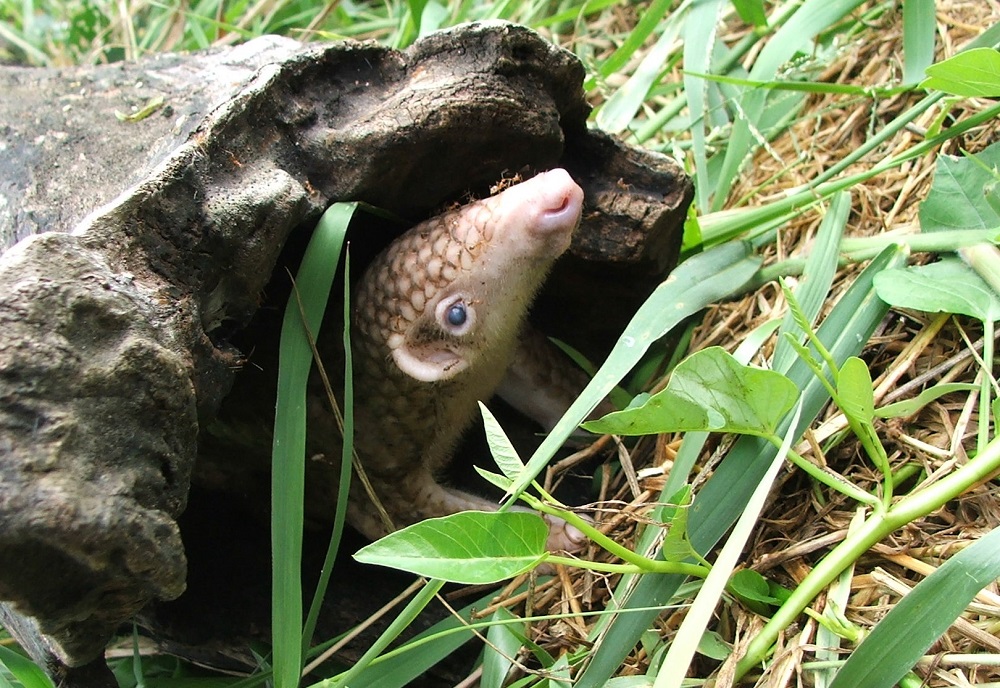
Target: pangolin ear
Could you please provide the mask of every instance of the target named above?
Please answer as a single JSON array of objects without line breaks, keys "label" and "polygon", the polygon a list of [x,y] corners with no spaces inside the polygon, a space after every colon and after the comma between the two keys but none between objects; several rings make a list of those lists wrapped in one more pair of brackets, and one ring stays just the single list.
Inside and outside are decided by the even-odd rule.
[{"label": "pangolin ear", "polygon": [[420,381],[427,382],[435,382],[449,379],[468,367],[468,360],[446,346],[443,341],[416,343],[405,342],[400,346],[392,350],[392,356],[397,366],[406,374]]}]

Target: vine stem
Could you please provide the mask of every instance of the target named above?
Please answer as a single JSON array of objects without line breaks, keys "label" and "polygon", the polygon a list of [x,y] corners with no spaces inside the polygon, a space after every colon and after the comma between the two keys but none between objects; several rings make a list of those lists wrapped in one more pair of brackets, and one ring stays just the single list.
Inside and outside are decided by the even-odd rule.
[{"label": "vine stem", "polygon": [[897,529],[916,519],[929,514],[1000,468],[1000,438],[994,438],[980,454],[956,471],[924,489],[901,499],[885,513],[871,515],[861,527],[830,552],[806,577],[747,647],[746,652],[736,665],[736,679],[740,678],[763,661],[782,630],[789,626],[814,598],[848,566],[872,546]]}]

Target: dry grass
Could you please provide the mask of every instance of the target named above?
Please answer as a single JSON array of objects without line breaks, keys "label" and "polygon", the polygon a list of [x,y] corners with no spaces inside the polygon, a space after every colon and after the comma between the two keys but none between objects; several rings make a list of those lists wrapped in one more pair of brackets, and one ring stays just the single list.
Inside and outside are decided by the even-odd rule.
[{"label": "dry grass", "polygon": [[[1000,492],[993,481],[982,484],[928,517],[913,523],[869,551],[853,570],[847,619],[867,630],[880,620],[904,594],[953,554],[1000,524]],[[910,93],[876,101],[835,95],[814,95],[803,112],[811,113],[758,154],[730,198],[759,205],[805,183],[861,145],[873,133],[920,97]],[[964,319],[891,312],[863,353],[875,380],[877,406],[914,395],[923,388],[941,381],[977,382],[980,324]],[[793,589],[819,558],[843,538],[855,514],[855,502],[819,487],[791,468],[777,482],[768,507],[745,556],[745,565]],[[894,468],[913,481],[929,480],[964,462],[975,441],[977,393],[948,395],[908,418],[878,424],[878,431]],[[1000,593],[994,585],[983,591],[968,611],[931,650],[932,659],[916,668],[928,686],[972,685],[1000,681]],[[937,153],[913,160],[854,189],[848,236],[869,236],[917,224],[918,207],[930,188]],[[899,15],[887,13],[858,38],[818,77],[821,81],[859,85],[888,85],[898,81],[902,48]],[[732,351],[753,328],[784,313],[787,305],[777,285],[769,284],[737,301],[718,305],[706,313],[694,332],[691,351],[718,344]],[[623,473],[604,472],[599,513],[602,529],[626,545],[664,480],[656,471],[631,483]],[[831,442],[847,425],[834,409],[809,433],[802,450],[863,488],[875,492],[880,481],[853,439]],[[536,591],[529,602],[535,613],[571,613],[602,609],[615,585],[596,573],[564,573]],[[945,57],[1000,19],[999,3],[957,0],[938,4],[938,58]],[[802,626],[790,628],[780,640],[773,665],[759,686],[812,685],[802,663],[814,660],[816,622],[808,619]],[[812,211],[787,224],[766,254],[769,262],[805,254],[823,217]],[[605,455],[631,462],[635,468],[670,465],[676,438],[644,438],[628,453],[603,439]],[[738,649],[760,629],[763,620],[736,602],[721,607],[713,630]],[[564,621],[535,624],[535,640],[557,656],[561,647],[581,647],[592,619],[573,617]],[[999,138],[999,121],[950,143],[941,153],[978,152]],[[922,131],[903,131],[857,168],[868,167],[917,143]],[[683,609],[661,614],[658,628],[664,639],[673,636],[683,618]],[[828,303],[834,303],[862,266],[850,265],[840,270]],[[730,685],[716,663],[703,659],[694,677],[717,679],[717,686]],[[619,673],[645,673],[648,658],[637,648]],[[696,484],[712,471],[712,456],[704,456]],[[974,113],[983,104],[964,100],[958,107]],[[821,613],[827,600],[820,598],[811,607]],[[553,468],[554,473],[570,468],[571,462]]]}]

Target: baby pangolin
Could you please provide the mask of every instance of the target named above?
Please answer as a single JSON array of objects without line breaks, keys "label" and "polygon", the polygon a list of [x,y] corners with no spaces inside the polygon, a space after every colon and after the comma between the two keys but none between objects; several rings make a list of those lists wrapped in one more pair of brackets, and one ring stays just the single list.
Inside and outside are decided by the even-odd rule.
[{"label": "baby pangolin", "polygon": [[[499,391],[506,401],[550,428],[569,402],[564,390],[544,386],[552,374],[543,350],[547,342],[524,328],[528,307],[554,261],[567,249],[581,216],[583,193],[565,170],[555,168],[493,196],[464,206],[416,226],[391,243],[368,267],[354,293],[352,323],[355,387],[355,447],[368,477],[391,522],[396,529],[427,518],[469,509],[495,510],[495,503],[440,484],[435,476],[448,461],[463,430],[478,416],[478,403]],[[314,394],[310,405],[310,449],[327,456],[339,450],[339,435],[322,395]],[[348,508],[348,521],[373,540],[391,529],[355,479]],[[551,528],[549,548],[575,548],[580,533],[558,524]]]}]

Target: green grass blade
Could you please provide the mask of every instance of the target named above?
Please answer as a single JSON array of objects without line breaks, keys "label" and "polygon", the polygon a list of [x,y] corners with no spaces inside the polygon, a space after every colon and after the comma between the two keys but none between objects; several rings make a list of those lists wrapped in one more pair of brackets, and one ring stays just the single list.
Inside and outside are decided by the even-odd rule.
[{"label": "green grass blade", "polygon": [[343,408],[343,440],[341,456],[338,494],[334,508],[334,518],[330,540],[327,551],[303,630],[303,649],[307,650],[310,644],[334,566],[345,524],[352,468],[354,425],[353,357],[351,347],[350,315],[351,311],[350,288],[350,254],[347,250],[345,256],[343,314],[344,385]]},{"label": "green grass blade", "polygon": [[1000,577],[1000,529],[995,529],[956,554],[909,593],[883,618],[851,656],[838,673],[830,688],[887,688],[895,684],[962,613],[979,591]]},{"label": "green grass blade", "polygon": [[28,658],[9,648],[0,645],[0,662],[20,683],[25,688],[54,688],[54,684],[40,667]]},{"label": "green grass blade", "polygon": [[[671,12],[672,0],[654,0],[643,10],[641,17],[622,45],[599,66],[599,72],[602,78],[606,78],[622,69],[654,31],[662,19]],[[673,9],[672,12],[679,12],[690,3],[690,0],[684,0],[679,7]]]},{"label": "green grass blade", "polygon": [[343,243],[347,227],[356,208],[356,202],[332,205],[319,222],[303,258],[296,281],[296,287],[285,309],[280,342],[278,382],[272,458],[272,624],[274,679],[276,688],[291,688],[298,685],[302,662],[303,609],[301,583],[301,566],[305,455],[306,386],[313,358],[309,338],[318,336],[336,267]]},{"label": "green grass blade", "polygon": [[609,133],[616,134],[626,130],[632,123],[637,111],[641,108],[651,89],[659,80],[660,76],[672,60],[676,60],[678,56],[670,56],[683,22],[681,13],[674,13],[664,23],[663,32],[651,50],[646,54],[633,74],[620,88],[611,95],[597,113],[596,120],[598,127]]},{"label": "green grass blade", "polygon": [[27,38],[22,33],[15,30],[11,23],[4,21],[0,21],[0,39],[8,42],[24,52],[26,58],[36,65],[46,67],[50,66],[52,61],[50,56],[36,46]]},{"label": "green grass blade", "polygon": [[400,688],[410,685],[426,673],[433,666],[445,658],[474,637],[473,630],[458,631],[471,620],[473,613],[486,607],[494,595],[492,593],[457,611],[460,618],[449,616],[416,636],[400,647],[385,655],[351,681],[350,688]]},{"label": "green grass blade", "polygon": [[942,98],[940,93],[925,98],[901,115],[842,160],[813,180],[806,189],[766,205],[714,212],[699,219],[705,245],[713,245],[757,228],[789,219],[803,210],[838,191],[844,190],[933,150],[944,142],[1000,116],[1000,105],[994,105],[981,112],[960,121],[936,135],[928,138],[899,154],[859,173],[844,177],[832,179],[838,174],[883,143]]},{"label": "green grass blade", "polygon": [[710,74],[686,69],[684,72],[715,83],[774,91],[786,91],[818,94],[823,93],[851,95],[863,97],[890,97],[911,89],[908,87],[897,86],[891,87],[876,87],[869,85],[860,85],[833,83],[813,81],[791,81],[783,80],[759,81],[747,78]]},{"label": "green grass blade", "polygon": [[[813,249],[809,256],[803,273],[804,281],[795,291],[798,302],[809,323],[814,323],[828,294],[837,271],[839,256],[839,247],[851,208],[851,195],[843,190],[835,195],[818,231]],[[796,332],[791,311],[783,319],[772,362],[772,368],[780,372],[787,370],[793,362],[795,354],[782,334],[786,332]]]},{"label": "green grass blade", "polygon": [[903,79],[904,84],[918,84],[924,77],[925,69],[933,63],[936,31],[935,0],[905,0],[902,7],[903,23],[904,62]]},{"label": "green grass blade", "polygon": [[[445,583],[439,580],[431,580],[426,583],[379,637],[351,669],[339,675],[315,684],[313,688],[358,688],[362,683],[361,677],[365,675],[372,663],[416,618],[420,613],[434,598]],[[378,685],[380,688],[386,684],[373,682],[369,685]]]},{"label": "green grass blade", "polygon": [[[788,432],[768,467],[765,475],[755,488],[726,543],[723,547],[676,634],[676,640],[672,643],[654,684],[653,688],[680,688],[697,648],[699,640],[703,636],[745,547],[755,528],[760,514],[764,507],[774,481],[793,442],[797,437],[796,433]],[[796,427],[801,410],[800,402],[792,412],[790,427]]]},{"label": "green grass blade", "polygon": [[695,185],[697,206],[702,213],[708,210],[711,186],[709,182],[706,139],[706,97],[707,85],[705,79],[692,72],[709,73],[720,13],[723,4],[722,0],[712,0],[695,4],[684,27],[684,86],[690,114],[690,131],[692,138],[692,149],[695,168]]},{"label": "green grass blade", "polygon": [[[513,658],[517,657],[522,647],[522,641],[525,623],[518,624],[519,628],[502,622],[492,626],[487,633],[488,644],[484,649],[482,678],[480,684],[481,688],[501,688],[506,677],[513,664]],[[512,621],[516,618],[504,607],[498,607],[492,618],[496,621]]]}]

